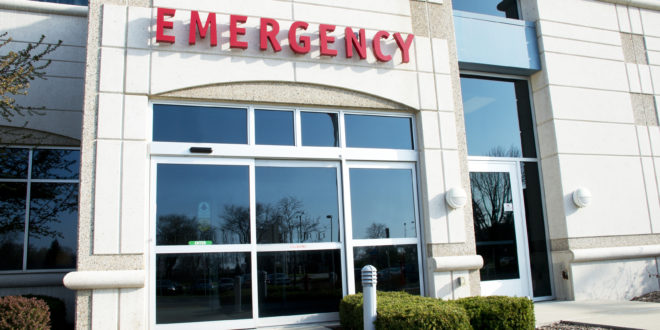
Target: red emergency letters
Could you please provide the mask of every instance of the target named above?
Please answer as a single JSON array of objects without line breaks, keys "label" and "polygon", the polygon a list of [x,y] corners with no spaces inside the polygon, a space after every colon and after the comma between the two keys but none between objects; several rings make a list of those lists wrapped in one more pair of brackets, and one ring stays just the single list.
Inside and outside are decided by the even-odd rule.
[{"label": "red emergency letters", "polygon": [[[215,47],[218,43],[218,35],[216,13],[208,13],[205,20],[201,19],[198,11],[191,11],[188,41],[189,45],[195,45],[199,34],[199,39],[206,39],[208,34],[210,46]],[[277,20],[269,18],[260,18],[259,37],[259,47],[260,51],[266,51],[270,48],[274,52],[280,52],[282,48],[278,35],[280,31],[280,25]],[[296,21],[289,26],[288,35],[288,45],[295,54],[308,54],[311,49],[311,37],[304,33],[309,27],[308,22]],[[359,29],[357,35],[351,27],[344,28],[345,58],[353,58],[355,52],[362,61],[367,58],[367,48],[368,44],[365,29]],[[166,19],[175,17],[176,9],[158,8],[156,23],[156,42],[174,44],[177,38],[173,33],[174,26],[174,22]],[[247,30],[244,24],[248,21],[248,16],[230,15],[229,22],[229,47],[237,49],[247,49],[249,44],[245,37]],[[337,35],[332,33],[336,30],[336,25],[324,24],[319,24],[318,37],[321,56],[337,56],[339,52],[335,46]],[[371,49],[375,58],[381,62],[388,62],[392,60],[394,54],[387,54],[383,51],[382,44],[390,38],[390,33],[381,30],[374,34],[371,41]],[[401,53],[402,63],[408,63],[410,58],[410,48],[414,38],[414,34],[408,34],[405,39],[397,32],[391,35]]]}]

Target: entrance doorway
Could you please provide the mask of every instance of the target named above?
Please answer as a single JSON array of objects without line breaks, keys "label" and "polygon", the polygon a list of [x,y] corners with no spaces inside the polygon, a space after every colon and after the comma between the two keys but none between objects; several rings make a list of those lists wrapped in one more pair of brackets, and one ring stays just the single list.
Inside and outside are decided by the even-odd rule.
[{"label": "entrance doorway", "polygon": [[522,193],[519,169],[516,162],[486,161],[472,161],[469,165],[475,234],[477,253],[483,257],[484,265],[480,272],[481,278],[481,289],[482,295],[532,296],[531,291],[530,263],[528,253],[527,233],[522,202]]}]

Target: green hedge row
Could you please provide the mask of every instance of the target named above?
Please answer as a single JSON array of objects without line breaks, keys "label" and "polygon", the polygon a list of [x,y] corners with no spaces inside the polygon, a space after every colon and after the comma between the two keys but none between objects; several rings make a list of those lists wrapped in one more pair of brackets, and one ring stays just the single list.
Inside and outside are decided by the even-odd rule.
[{"label": "green hedge row", "polygon": [[[472,297],[449,301],[445,301],[427,297],[416,296],[403,292],[378,292],[377,313],[375,324],[376,329],[535,329],[535,321],[532,301],[526,298],[494,296],[488,297]],[[362,293],[344,297],[340,304],[340,321],[343,329],[359,330],[363,329],[363,310]]]}]

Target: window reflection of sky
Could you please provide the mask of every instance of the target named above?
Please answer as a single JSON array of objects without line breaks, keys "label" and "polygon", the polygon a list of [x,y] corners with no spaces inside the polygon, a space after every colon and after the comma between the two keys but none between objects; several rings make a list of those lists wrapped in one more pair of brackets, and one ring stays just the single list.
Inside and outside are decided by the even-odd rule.
[{"label": "window reflection of sky", "polygon": [[462,77],[461,82],[468,148],[468,154],[472,156],[490,156],[495,148],[499,148],[504,151],[515,150],[520,155],[521,141],[514,82]]},{"label": "window reflection of sky", "polygon": [[247,109],[208,107],[155,104],[153,114],[153,141],[222,143],[243,144],[247,143]]},{"label": "window reflection of sky", "polygon": [[301,112],[302,145],[307,146],[325,146],[334,147],[338,146],[338,122],[336,113],[325,113],[305,112]]},{"label": "window reflection of sky", "polygon": [[346,143],[348,147],[367,148],[413,149],[412,128],[412,118],[402,117],[377,116],[369,115],[350,115],[346,114],[345,119]]},{"label": "window reflection of sky", "polygon": [[412,179],[411,170],[407,169],[350,169],[351,208],[352,206],[353,236],[356,239],[384,238],[383,229],[388,228],[390,238],[416,237]]},{"label": "window reflection of sky", "polygon": [[255,138],[257,144],[272,145],[294,145],[293,112],[289,111],[257,110],[255,110]]}]

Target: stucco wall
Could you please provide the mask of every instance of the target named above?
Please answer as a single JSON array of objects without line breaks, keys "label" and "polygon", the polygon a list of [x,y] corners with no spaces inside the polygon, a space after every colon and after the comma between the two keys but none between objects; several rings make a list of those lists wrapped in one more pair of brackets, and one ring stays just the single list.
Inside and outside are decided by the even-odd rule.
[{"label": "stucco wall", "polygon": [[[555,264],[555,278],[559,297],[582,299],[590,297],[610,298],[612,292],[625,292],[626,281],[620,281],[612,290],[599,290],[586,294],[593,287],[585,285],[588,271],[594,275],[622,263],[627,269],[638,265],[633,262],[611,260],[589,266],[580,264],[572,267],[575,277],[570,274],[571,269],[561,251],[576,249],[660,244],[660,203],[658,198],[660,134],[657,118],[658,80],[660,73],[655,49],[658,42],[660,12],[591,0],[523,1],[525,19],[536,21],[539,45],[544,70],[532,76],[532,83],[538,135],[542,161],[549,231]],[[585,208],[577,208],[572,200],[572,192],[581,187],[589,189],[593,195],[593,202]],[[641,287],[653,287],[654,278],[644,277]],[[568,271],[568,280],[562,279],[561,271]],[[562,281],[573,281],[572,285],[562,285]]]}]

